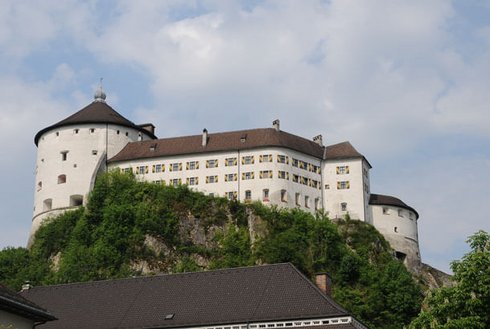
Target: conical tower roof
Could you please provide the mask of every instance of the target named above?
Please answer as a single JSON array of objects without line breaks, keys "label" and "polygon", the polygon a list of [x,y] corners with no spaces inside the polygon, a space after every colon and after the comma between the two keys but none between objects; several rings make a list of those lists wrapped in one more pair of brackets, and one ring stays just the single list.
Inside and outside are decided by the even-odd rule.
[{"label": "conical tower roof", "polygon": [[37,147],[40,137],[46,132],[61,127],[92,123],[103,124],[112,124],[132,128],[140,131],[150,136],[151,138],[156,139],[156,136],[148,131],[128,120],[103,101],[96,100],[79,111],[55,124],[43,129],[36,134],[34,140]]}]

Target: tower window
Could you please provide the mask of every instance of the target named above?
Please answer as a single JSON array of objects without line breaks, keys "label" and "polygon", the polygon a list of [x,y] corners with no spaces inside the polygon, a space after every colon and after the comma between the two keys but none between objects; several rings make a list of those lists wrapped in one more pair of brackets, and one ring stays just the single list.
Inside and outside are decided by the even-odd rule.
[{"label": "tower window", "polygon": [[91,134],[95,133],[95,128],[90,128],[90,132]]},{"label": "tower window", "polygon": [[398,228],[396,227],[394,227],[394,232],[397,233],[398,233]]},{"label": "tower window", "polygon": [[52,209],[52,199],[45,199],[43,202],[43,211],[48,211]]},{"label": "tower window", "polygon": [[92,155],[97,155],[98,151],[97,153],[97,150],[92,150]]},{"label": "tower window", "polygon": [[125,136],[128,136],[130,134],[127,132],[126,131]]},{"label": "tower window", "polygon": [[75,129],[73,130],[74,134],[78,134],[79,133],[79,129]]},{"label": "tower window", "polygon": [[61,154],[61,159],[62,161],[66,161],[67,159],[67,157],[68,151],[64,151],[60,152]]},{"label": "tower window", "polygon": [[58,177],[58,184],[62,184],[66,183],[66,175],[64,174],[60,175]]},{"label": "tower window", "polygon": [[37,191],[40,191],[42,188],[42,183],[40,180],[37,185]]},{"label": "tower window", "polygon": [[83,196],[81,195],[71,195],[70,198],[70,206],[74,207],[75,206],[81,206],[83,203]]},{"label": "tower window", "polygon": [[118,136],[120,134],[120,130],[117,130],[116,134],[117,133]]},{"label": "tower window", "polygon": [[56,132],[56,136],[59,136],[59,132]]}]

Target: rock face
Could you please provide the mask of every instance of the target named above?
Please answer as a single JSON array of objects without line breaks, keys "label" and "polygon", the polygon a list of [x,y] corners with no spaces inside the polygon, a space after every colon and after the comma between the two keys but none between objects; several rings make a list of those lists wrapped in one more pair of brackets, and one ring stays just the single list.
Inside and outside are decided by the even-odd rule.
[{"label": "rock face", "polygon": [[443,287],[452,286],[453,284],[452,276],[437,269],[427,264],[422,263],[419,269],[418,275],[419,275],[424,284],[429,289],[434,289]]}]

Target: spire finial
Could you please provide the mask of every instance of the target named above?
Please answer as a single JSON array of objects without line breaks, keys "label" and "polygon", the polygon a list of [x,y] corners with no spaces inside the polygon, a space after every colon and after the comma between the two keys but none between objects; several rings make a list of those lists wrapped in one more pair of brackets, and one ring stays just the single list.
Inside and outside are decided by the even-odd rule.
[{"label": "spire finial", "polygon": [[102,82],[103,78],[101,76],[99,86],[94,95],[94,101],[99,102],[105,102],[106,96],[105,92],[103,90]]}]

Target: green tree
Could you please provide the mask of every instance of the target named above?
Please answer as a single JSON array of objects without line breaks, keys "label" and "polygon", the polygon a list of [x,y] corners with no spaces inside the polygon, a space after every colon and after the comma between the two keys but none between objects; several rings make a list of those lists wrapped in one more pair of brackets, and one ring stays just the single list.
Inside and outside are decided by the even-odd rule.
[{"label": "green tree", "polygon": [[411,323],[410,328],[415,329],[422,329],[426,328],[435,329],[447,329],[490,328],[490,235],[486,232],[481,230],[469,237],[467,241],[471,247],[471,251],[464,256],[460,261],[454,261],[451,265],[454,275],[455,286],[441,288],[430,292],[424,301],[424,305],[423,310],[415,320]]}]

